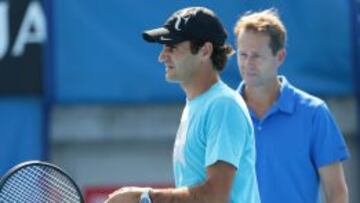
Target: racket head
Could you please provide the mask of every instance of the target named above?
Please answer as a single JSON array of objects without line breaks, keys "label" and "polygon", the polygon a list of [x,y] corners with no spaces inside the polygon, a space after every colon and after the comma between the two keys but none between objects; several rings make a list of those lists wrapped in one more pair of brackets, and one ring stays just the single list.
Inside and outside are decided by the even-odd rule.
[{"label": "racket head", "polygon": [[63,202],[84,203],[83,197],[79,188],[73,179],[61,168],[53,164],[41,161],[33,160],[35,161],[28,161],[18,164],[7,172],[0,180],[0,202],[52,202],[56,203]]}]

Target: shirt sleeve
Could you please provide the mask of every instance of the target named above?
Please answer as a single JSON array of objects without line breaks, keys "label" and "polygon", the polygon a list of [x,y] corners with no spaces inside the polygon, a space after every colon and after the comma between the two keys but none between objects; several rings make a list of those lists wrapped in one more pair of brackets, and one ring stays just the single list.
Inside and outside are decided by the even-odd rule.
[{"label": "shirt sleeve", "polygon": [[232,165],[236,168],[238,168],[240,160],[247,143],[252,137],[253,129],[252,131],[251,123],[240,105],[234,100],[227,98],[217,99],[211,107],[208,113],[206,123],[206,149],[205,166],[207,167],[219,161],[223,161]]},{"label": "shirt sleeve", "polygon": [[333,117],[325,104],[323,103],[316,108],[313,118],[312,141],[313,139],[311,154],[317,168],[325,166],[338,161],[342,161],[347,159],[350,155],[348,149],[341,133]]}]

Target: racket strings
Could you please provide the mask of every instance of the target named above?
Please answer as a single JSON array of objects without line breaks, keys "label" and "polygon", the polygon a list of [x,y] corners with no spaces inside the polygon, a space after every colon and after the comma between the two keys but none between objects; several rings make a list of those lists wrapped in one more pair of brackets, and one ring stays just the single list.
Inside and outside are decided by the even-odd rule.
[{"label": "racket strings", "polygon": [[[35,173],[33,168],[29,168],[28,170],[23,170],[18,172],[18,177],[15,177],[8,181],[10,182],[3,187],[7,189],[8,189],[8,194],[12,193],[16,195],[12,197],[16,199],[25,198],[28,200],[31,200],[48,199],[52,201],[59,199],[58,195],[55,193],[52,194],[52,196],[48,195],[50,191],[49,183],[47,182],[46,178],[42,179],[44,178],[39,179],[35,178],[34,173]],[[20,188],[25,188],[23,187],[27,186],[26,190],[20,190]],[[42,176],[46,174],[44,173],[40,173],[39,171],[39,175]],[[16,187],[11,187],[11,185],[16,185]],[[9,181],[14,181],[12,182]]]},{"label": "racket strings", "polygon": [[52,168],[46,167],[39,165],[33,165],[19,170],[16,174],[8,179],[0,193],[0,202],[52,202],[56,203],[61,202],[80,202],[80,197],[72,182],[68,180],[68,178],[58,171]]}]

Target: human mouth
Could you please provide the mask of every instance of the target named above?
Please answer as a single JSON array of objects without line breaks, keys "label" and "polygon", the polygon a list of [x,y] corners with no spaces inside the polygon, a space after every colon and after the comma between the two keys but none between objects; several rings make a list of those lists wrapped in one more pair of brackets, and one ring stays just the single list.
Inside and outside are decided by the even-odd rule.
[{"label": "human mouth", "polygon": [[248,72],[247,71],[246,76],[251,77],[255,77],[256,75],[256,73],[252,72]]},{"label": "human mouth", "polygon": [[170,65],[166,65],[166,71],[170,70],[174,68],[174,66]]}]

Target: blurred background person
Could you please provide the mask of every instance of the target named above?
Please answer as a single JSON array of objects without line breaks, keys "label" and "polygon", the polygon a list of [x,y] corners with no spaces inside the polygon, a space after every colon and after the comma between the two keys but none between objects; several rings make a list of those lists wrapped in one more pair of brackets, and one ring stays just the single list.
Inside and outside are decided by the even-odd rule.
[{"label": "blurred background person", "polygon": [[348,192],[343,169],[342,162],[349,157],[349,153],[340,131],[324,101],[301,90],[291,85],[285,76],[279,75],[278,71],[286,57],[286,47],[287,31],[274,8],[253,13],[249,12],[239,18],[234,29],[236,36],[238,67],[243,80],[238,89],[239,93],[243,96],[249,109],[255,130],[256,139],[257,159],[256,166],[261,198],[263,203],[283,202],[302,203],[315,203],[320,202],[320,187],[324,190],[326,203],[348,203]]}]

